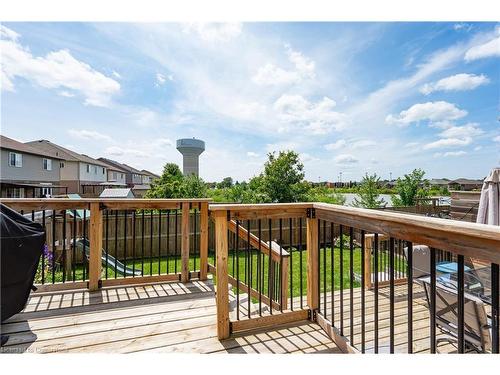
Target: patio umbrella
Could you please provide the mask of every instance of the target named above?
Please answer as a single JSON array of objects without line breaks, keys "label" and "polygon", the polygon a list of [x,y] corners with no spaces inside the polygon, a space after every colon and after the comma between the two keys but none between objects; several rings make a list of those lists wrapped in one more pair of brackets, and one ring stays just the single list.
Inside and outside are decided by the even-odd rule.
[{"label": "patio umbrella", "polygon": [[484,181],[481,193],[477,218],[476,222],[479,223],[500,226],[500,168],[495,168]]}]

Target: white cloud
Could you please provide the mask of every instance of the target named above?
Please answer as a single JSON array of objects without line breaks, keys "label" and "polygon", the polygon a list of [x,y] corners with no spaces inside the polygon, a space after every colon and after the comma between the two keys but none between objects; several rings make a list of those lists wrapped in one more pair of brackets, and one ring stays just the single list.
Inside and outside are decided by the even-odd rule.
[{"label": "white cloud", "polygon": [[174,146],[174,142],[170,139],[166,138],[160,138],[155,140],[152,142],[152,146],[161,148],[166,147],[170,147]]},{"label": "white cloud", "polygon": [[248,157],[250,157],[254,158],[259,157],[259,154],[251,151],[249,151],[246,153]]},{"label": "white cloud", "polygon": [[120,92],[120,84],[114,80],[95,70],[89,65],[74,58],[68,50],[62,50],[50,52],[44,57],[34,57],[28,48],[24,47],[17,42],[18,34],[3,26],[1,32],[3,37],[0,41],[0,49],[2,53],[1,76],[3,90],[14,91],[14,86],[13,82],[16,77],[21,77],[46,88],[52,89],[56,88],[70,90],[80,93],[85,99],[85,104],[96,106],[110,106],[111,97]]},{"label": "white cloud", "polygon": [[350,154],[341,154],[337,156],[334,159],[335,162],[340,165],[345,165],[358,163],[359,161],[357,158]]},{"label": "white cloud", "polygon": [[300,156],[301,161],[305,163],[310,162],[319,161],[320,159],[308,153],[301,153]]},{"label": "white cloud", "polygon": [[484,133],[477,123],[469,123],[462,126],[452,126],[443,131],[439,135],[444,138],[460,138],[475,137],[483,134]]},{"label": "white cloud", "polygon": [[164,85],[167,81],[173,81],[173,75],[166,75],[159,73],[156,74],[156,79],[155,86],[158,87]]},{"label": "white cloud", "polygon": [[113,70],[112,73],[113,76],[119,79],[120,79],[122,78],[120,74],[117,72]]},{"label": "white cloud", "polygon": [[495,137],[493,139],[494,142],[500,142],[500,135],[499,135]]},{"label": "white cloud", "polygon": [[470,31],[473,27],[472,25],[467,23],[462,22],[460,23],[455,23],[453,27],[455,31],[466,31],[466,32]]},{"label": "white cloud", "polygon": [[96,131],[90,130],[81,129],[81,130],[74,129],[70,129],[69,131],[68,129],[68,134],[73,137],[79,139],[87,140],[100,141],[111,141],[111,137],[105,134]]},{"label": "white cloud", "polygon": [[336,105],[335,101],[327,97],[323,97],[318,103],[312,103],[300,95],[292,95],[284,94],[275,102],[273,107],[277,114],[279,119],[283,121],[287,125],[280,130],[285,131],[290,130],[290,127],[301,127],[309,131],[313,134],[326,134],[334,130],[340,130],[345,127],[347,119],[345,115],[332,110]]},{"label": "white cloud", "polygon": [[205,41],[212,42],[227,42],[237,37],[241,34],[242,30],[242,23],[188,23],[184,24],[182,29],[184,33],[194,33],[200,38]]},{"label": "white cloud", "polygon": [[429,102],[416,104],[405,110],[400,112],[400,114],[395,116],[391,114],[386,117],[386,122],[389,124],[395,124],[405,126],[415,122],[423,121],[427,120],[431,122],[447,121],[459,119],[467,115],[467,111],[457,108],[454,104],[443,101],[438,101],[434,102]]},{"label": "white cloud", "polygon": [[375,141],[371,140],[359,140],[361,141],[356,141],[351,144],[351,148],[356,149],[364,148],[374,146],[377,144]]},{"label": "white cloud", "polygon": [[461,156],[467,154],[467,152],[463,151],[449,151],[451,152],[439,153],[435,153],[433,156],[437,158],[440,157],[456,157]]},{"label": "white cloud", "polygon": [[294,51],[291,47],[287,45],[287,53],[289,62],[294,65],[294,70],[286,70],[276,66],[272,63],[268,63],[258,69],[257,73],[251,78],[254,82],[260,85],[277,85],[298,83],[306,79],[311,79],[315,78],[315,62],[298,51]]},{"label": "white cloud", "polygon": [[453,147],[464,146],[468,145],[472,142],[472,138],[470,137],[466,137],[464,138],[444,138],[424,145],[423,148],[426,149],[431,149],[442,148]]},{"label": "white cloud", "polygon": [[478,151],[482,149],[482,146],[476,146],[475,148],[474,146],[474,151]]},{"label": "white cloud", "polygon": [[324,147],[325,149],[330,151],[339,149],[346,146],[346,140],[342,139],[339,140],[333,143],[327,144]]},{"label": "white cloud", "polygon": [[266,144],[266,150],[269,152],[292,150],[296,151],[299,146],[297,142],[291,141],[282,141],[280,142]]},{"label": "white cloud", "polygon": [[61,96],[70,98],[75,96],[75,94],[68,91],[66,91],[64,90],[57,93]]},{"label": "white cloud", "polygon": [[490,57],[500,56],[500,36],[497,37],[483,44],[475,46],[469,49],[465,54],[464,59],[468,62],[479,59]]},{"label": "white cloud", "polygon": [[106,155],[115,156],[131,156],[139,158],[148,158],[152,155],[144,151],[135,149],[128,148],[124,148],[117,146],[110,146],[105,149],[104,152]]},{"label": "white cloud", "polygon": [[461,91],[472,90],[482,85],[488,84],[490,82],[489,78],[484,75],[478,75],[462,73],[444,78],[436,82],[432,83],[428,83],[424,85],[420,88],[420,92],[425,95],[428,95],[433,92],[438,91]]}]

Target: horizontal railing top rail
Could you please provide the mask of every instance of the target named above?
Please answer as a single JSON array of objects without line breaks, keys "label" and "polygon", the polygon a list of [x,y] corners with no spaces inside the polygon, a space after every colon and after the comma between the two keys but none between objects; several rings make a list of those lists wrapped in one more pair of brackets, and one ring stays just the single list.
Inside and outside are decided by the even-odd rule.
[{"label": "horizontal railing top rail", "polygon": [[200,203],[209,203],[213,200],[207,198],[195,199],[154,199],[132,198],[84,198],[80,199],[60,198],[1,198],[0,203],[5,204],[12,208],[17,210],[26,209],[32,210],[55,209],[87,209],[91,203],[99,203],[102,209],[180,209],[183,203],[199,204]]}]

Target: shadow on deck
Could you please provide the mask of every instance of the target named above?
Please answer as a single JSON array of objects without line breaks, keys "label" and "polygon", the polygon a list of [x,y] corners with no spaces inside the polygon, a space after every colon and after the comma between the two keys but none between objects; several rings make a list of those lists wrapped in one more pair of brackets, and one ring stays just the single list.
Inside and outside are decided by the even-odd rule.
[{"label": "shadow on deck", "polygon": [[206,282],[195,281],[186,284],[178,283],[164,283],[106,288],[94,293],[83,290],[32,294],[25,309],[5,322],[1,327],[2,334],[9,336],[9,341],[1,350],[5,353],[24,353],[98,352],[117,353],[150,352],[221,353],[334,353],[340,351],[317,324],[305,321],[237,334],[227,340],[218,341],[216,331],[216,311],[213,285],[210,280]]}]

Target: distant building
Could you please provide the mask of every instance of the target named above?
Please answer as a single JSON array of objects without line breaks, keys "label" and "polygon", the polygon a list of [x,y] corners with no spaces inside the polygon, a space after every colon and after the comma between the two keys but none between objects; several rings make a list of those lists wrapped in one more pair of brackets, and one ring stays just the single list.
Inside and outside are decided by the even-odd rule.
[{"label": "distant building", "polygon": [[450,181],[450,180],[445,178],[443,179],[431,179],[428,181],[430,186],[433,187],[443,188],[444,187],[448,188],[448,185]]},{"label": "distant building", "polygon": [[0,148],[1,154],[0,177],[0,196],[6,198],[42,197],[49,195],[61,194],[67,192],[66,186],[60,184],[61,172],[61,164],[65,161],[61,156],[55,155],[33,147],[27,144],[19,142],[13,139],[0,135]]},{"label": "distant building", "polygon": [[205,151],[205,145],[204,141],[193,138],[187,138],[185,139],[177,139],[177,149],[183,156],[183,173],[185,176],[192,175],[199,176],[199,155]]},{"label": "distant building", "polygon": [[448,182],[448,189],[450,190],[454,190],[469,191],[481,189],[483,184],[483,180],[467,179],[463,178],[459,178],[459,179],[452,180]]},{"label": "distant building", "polygon": [[111,166],[116,169],[124,172],[125,176],[125,182],[126,186],[132,188],[136,185],[141,185],[143,182],[143,177],[144,173],[141,171],[128,165],[111,159],[100,157],[98,160]]},{"label": "distant building", "polygon": [[146,185],[150,185],[153,181],[160,178],[160,176],[151,172],[147,170],[143,169],[141,172],[143,173],[142,178],[142,183]]},{"label": "distant building", "polygon": [[99,196],[101,198],[135,198],[134,194],[130,188],[105,188]]},{"label": "distant building", "polygon": [[83,154],[78,153],[46,140],[38,140],[25,143],[28,145],[54,158],[62,159],[60,166],[60,178],[61,184],[66,185],[69,193],[85,194],[85,187],[100,185],[107,182],[107,164]]}]

